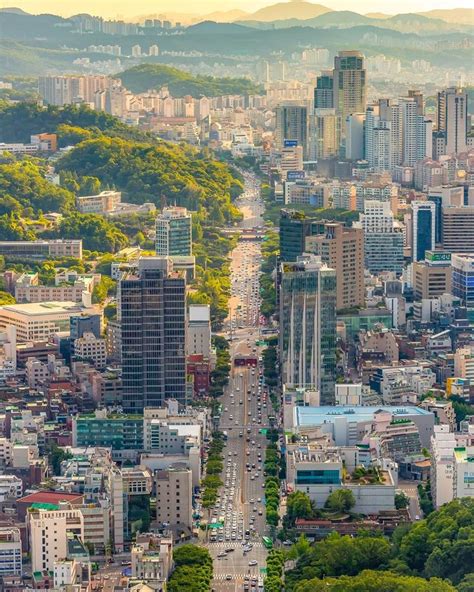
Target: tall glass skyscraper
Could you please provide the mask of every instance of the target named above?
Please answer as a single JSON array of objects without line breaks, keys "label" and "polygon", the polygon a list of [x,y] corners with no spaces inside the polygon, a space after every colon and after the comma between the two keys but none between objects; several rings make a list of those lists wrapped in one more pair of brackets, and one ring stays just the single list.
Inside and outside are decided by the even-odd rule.
[{"label": "tall glass skyscraper", "polygon": [[186,347],[185,332],[186,312],[185,297],[186,285],[184,277],[172,273],[171,260],[163,257],[140,258],[137,274],[129,275],[122,279],[119,284],[122,348],[122,372],[123,406],[125,413],[142,413],[145,406],[160,407],[167,398],[174,398],[184,404],[186,399]]},{"label": "tall glass skyscraper", "polygon": [[428,250],[434,250],[435,246],[436,228],[436,205],[431,201],[419,201],[417,200],[412,202],[412,238],[413,242],[412,247],[412,261],[421,261],[425,259],[425,252]]},{"label": "tall glass skyscraper", "polygon": [[281,267],[280,308],[280,351],[283,383],[292,387],[319,390],[321,405],[330,405],[335,403],[336,328],[336,271],[325,266],[315,255],[302,255],[293,263],[282,262]]}]

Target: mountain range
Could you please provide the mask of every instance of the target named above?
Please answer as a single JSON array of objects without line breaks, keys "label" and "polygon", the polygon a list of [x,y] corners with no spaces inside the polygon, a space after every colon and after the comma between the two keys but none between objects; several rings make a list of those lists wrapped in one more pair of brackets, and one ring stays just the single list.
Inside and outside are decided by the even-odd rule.
[{"label": "mountain range", "polygon": [[[278,2],[260,9],[252,13],[246,12],[238,8],[218,11],[200,15],[195,13],[166,13],[166,18],[172,21],[190,25],[205,21],[226,22],[245,22],[274,23],[279,21],[308,21],[324,15],[332,15],[328,22],[337,22],[337,15],[343,15],[353,14],[368,20],[358,20],[352,25],[365,23],[375,25],[382,21],[388,21],[400,15],[386,14],[382,12],[368,13],[364,15],[354,11],[337,11],[323,5],[301,0],[291,0],[284,2]],[[447,23],[474,26],[474,8],[453,8],[451,9],[436,9],[428,11],[409,13],[414,16],[426,17]],[[13,7],[0,8],[0,12],[7,12],[19,14],[29,14],[19,8]],[[163,18],[163,14],[154,13],[136,16],[141,22],[148,18]],[[315,26],[308,22],[304,25]]]}]

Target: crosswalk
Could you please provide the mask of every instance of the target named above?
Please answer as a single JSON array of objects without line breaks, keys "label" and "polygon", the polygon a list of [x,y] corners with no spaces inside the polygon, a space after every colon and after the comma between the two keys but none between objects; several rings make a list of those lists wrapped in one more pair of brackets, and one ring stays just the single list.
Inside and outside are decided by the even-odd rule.
[{"label": "crosswalk", "polygon": [[[232,575],[232,580],[239,580],[244,581],[245,576],[255,576],[257,572],[249,574],[248,570],[247,572],[238,573],[238,574],[234,573],[230,574]],[[219,574],[214,574],[213,579],[215,581],[222,581],[227,579],[227,574],[223,573]]]},{"label": "crosswalk", "polygon": [[[227,542],[209,542],[206,546],[210,549],[225,549],[233,547],[234,549],[241,549],[244,548],[240,545],[236,547],[234,547],[231,543]],[[252,549],[261,548],[264,546],[262,542],[252,542],[251,540],[252,544]]]}]

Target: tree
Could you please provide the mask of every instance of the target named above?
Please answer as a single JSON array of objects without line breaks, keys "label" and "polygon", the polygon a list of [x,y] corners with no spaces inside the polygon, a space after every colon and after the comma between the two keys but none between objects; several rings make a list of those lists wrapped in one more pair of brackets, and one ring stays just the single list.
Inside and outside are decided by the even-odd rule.
[{"label": "tree", "polygon": [[395,505],[396,509],[404,509],[408,507],[409,505],[409,498],[404,491],[400,491],[395,494]]},{"label": "tree", "polygon": [[16,302],[15,298],[10,294],[9,293],[4,291],[0,291],[0,305],[2,305],[15,304]]},{"label": "tree", "polygon": [[127,246],[128,242],[127,237],[114,226],[115,225],[101,216],[94,214],[86,214],[74,213],[63,218],[56,233],[58,237],[73,239],[82,239],[84,248],[89,250],[101,252],[115,252]]},{"label": "tree", "polygon": [[406,576],[402,576],[387,572],[365,571],[354,577],[343,576],[339,578],[328,578],[323,580],[315,579],[307,580],[296,586],[293,592],[455,592],[455,588],[448,583],[435,578],[428,581],[418,577]]},{"label": "tree", "polygon": [[116,282],[107,276],[102,276],[100,282],[95,286],[93,290],[92,299],[93,303],[98,303],[103,304],[108,297],[114,295],[116,292]]},{"label": "tree", "polygon": [[49,446],[48,455],[53,471],[53,475],[60,475],[61,462],[68,459],[72,458],[71,454],[67,452],[62,448],[53,443]]},{"label": "tree", "polygon": [[348,489],[337,489],[330,494],[326,500],[325,507],[330,510],[341,513],[344,512],[348,512],[354,507],[355,503],[355,499],[354,495],[352,491]]},{"label": "tree", "polygon": [[287,514],[292,524],[298,518],[310,519],[313,515],[313,507],[310,499],[308,495],[301,491],[296,491],[289,494],[287,498]]}]

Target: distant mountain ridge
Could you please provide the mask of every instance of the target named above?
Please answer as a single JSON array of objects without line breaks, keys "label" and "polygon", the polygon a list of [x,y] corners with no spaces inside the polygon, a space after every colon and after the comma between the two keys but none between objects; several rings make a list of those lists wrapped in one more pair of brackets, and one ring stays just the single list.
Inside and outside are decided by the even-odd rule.
[{"label": "distant mountain ridge", "polygon": [[428,33],[433,32],[470,31],[474,30],[474,21],[469,24],[451,22],[438,18],[417,13],[390,15],[382,14],[380,18],[374,18],[374,16],[364,15],[351,11],[330,11],[308,19],[300,19],[296,17],[271,21],[253,19],[239,20],[240,24],[262,29],[274,28],[279,29],[298,26],[308,26],[314,28],[350,28],[360,26],[372,26],[396,30],[401,32]]},{"label": "distant mountain ridge", "polygon": [[267,6],[248,15],[244,18],[240,19],[243,23],[247,20],[269,22],[288,19],[295,19],[304,20],[314,18],[329,12],[333,12],[333,10],[323,5],[310,3],[303,0],[294,0],[290,2],[282,2]]}]

